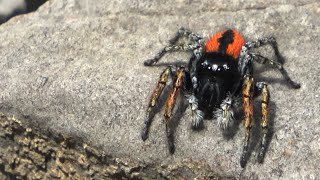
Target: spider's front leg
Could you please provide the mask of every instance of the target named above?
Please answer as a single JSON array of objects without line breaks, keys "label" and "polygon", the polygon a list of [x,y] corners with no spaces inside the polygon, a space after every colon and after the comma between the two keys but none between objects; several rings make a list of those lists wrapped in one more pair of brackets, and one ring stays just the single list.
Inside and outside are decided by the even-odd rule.
[{"label": "spider's front leg", "polygon": [[245,126],[245,139],[243,147],[243,151],[241,156],[240,163],[241,167],[244,167],[246,163],[247,157],[248,148],[250,140],[252,125],[253,127],[253,101],[254,87],[254,83],[253,78],[249,75],[248,75],[245,77],[243,90],[244,110],[245,120],[244,124]]},{"label": "spider's front leg", "polygon": [[269,104],[270,94],[266,83],[262,82],[257,82],[255,88],[256,86],[256,92],[254,92],[258,95],[262,94],[261,105],[261,114],[262,112],[261,121],[261,131],[262,137],[260,147],[261,145],[260,150],[258,154],[258,162],[261,163],[262,163],[265,154],[267,143],[267,137],[269,121]]},{"label": "spider's front leg", "polygon": [[151,96],[150,101],[148,106],[144,123],[144,126],[141,135],[142,140],[144,140],[145,141],[148,137],[149,128],[152,120],[150,116],[152,111],[153,111],[158,101],[158,100],[164,89],[168,80],[169,75],[171,70],[170,67],[167,67],[161,74],[156,87],[153,92]]},{"label": "spider's front leg", "polygon": [[244,100],[245,125],[246,130],[245,135],[245,139],[244,143],[242,156],[240,161],[241,167],[245,166],[250,138],[251,134],[251,130],[253,125],[254,120],[253,117],[253,101],[254,97],[261,95],[262,95],[261,106],[261,114],[262,112],[261,121],[261,131],[262,137],[260,145],[260,150],[258,154],[258,163],[262,163],[265,153],[267,144],[267,137],[269,121],[269,104],[270,94],[266,83],[262,82],[259,82],[254,85],[253,77],[247,76],[244,82],[243,94]]},{"label": "spider's front leg", "polygon": [[168,139],[169,151],[173,154],[175,149],[174,146],[174,141],[172,125],[173,125],[171,121],[173,110],[175,106],[177,97],[181,89],[182,87],[183,89],[183,83],[185,76],[185,70],[183,67],[179,67],[177,70],[176,75],[176,79],[173,85],[174,85],[172,90],[166,102],[165,113],[164,113],[166,129],[167,139]]}]

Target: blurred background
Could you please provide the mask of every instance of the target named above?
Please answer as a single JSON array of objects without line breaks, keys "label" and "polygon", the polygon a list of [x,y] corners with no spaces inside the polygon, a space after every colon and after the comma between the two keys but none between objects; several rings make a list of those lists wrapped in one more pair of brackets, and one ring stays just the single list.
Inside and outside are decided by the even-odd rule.
[{"label": "blurred background", "polygon": [[5,22],[10,19],[10,18],[20,14],[27,13],[34,11],[40,6],[48,0],[0,0],[0,24],[4,23]]}]

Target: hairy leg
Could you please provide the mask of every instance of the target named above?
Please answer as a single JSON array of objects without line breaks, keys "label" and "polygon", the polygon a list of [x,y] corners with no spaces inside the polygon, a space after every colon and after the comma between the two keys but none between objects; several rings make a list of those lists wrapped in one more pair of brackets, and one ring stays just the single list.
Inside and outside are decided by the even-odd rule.
[{"label": "hairy leg", "polygon": [[170,93],[168,98],[166,102],[165,112],[164,114],[166,129],[167,136],[169,148],[170,153],[174,153],[175,148],[174,147],[174,139],[173,135],[172,122],[171,123],[173,111],[175,106],[177,97],[180,91],[183,87],[183,82],[185,74],[185,69],[181,67],[180,66],[177,70],[176,77],[172,91]]},{"label": "hairy leg", "polygon": [[272,37],[267,37],[259,38],[258,40],[252,41],[247,42],[245,45],[248,49],[254,48],[258,48],[264,46],[268,44],[273,48],[274,52],[279,63],[283,64],[284,63],[284,59],[280,53],[278,47],[277,42],[275,38],[271,36]]},{"label": "hairy leg", "polygon": [[[157,63],[165,54],[169,52],[182,51],[196,51],[195,53],[199,51],[199,52],[201,51],[196,49],[202,49],[203,39],[201,36],[186,29],[182,28],[180,28],[177,32],[175,36],[170,40],[169,41],[169,45],[165,47],[159,52],[158,52],[154,58],[146,60],[144,63],[145,66],[152,66],[152,65]],[[189,41],[188,43],[180,44],[176,44],[179,39],[184,36],[188,37]]]},{"label": "hairy leg", "polygon": [[150,116],[152,111],[155,107],[158,101],[158,100],[164,89],[168,80],[168,78],[170,74],[170,67],[167,67],[161,74],[155,89],[154,90],[150,98],[149,104],[147,109],[146,116],[144,122],[144,126],[141,135],[142,140],[144,140],[145,141],[148,137],[149,128],[151,123],[151,118]]},{"label": "hairy leg", "polygon": [[262,163],[265,153],[267,144],[267,137],[269,121],[269,104],[270,94],[266,83],[262,82],[257,82],[255,88],[256,86],[256,90],[255,94],[261,94],[262,97],[261,102],[261,114],[262,112],[261,121],[261,135],[262,137],[260,145],[260,150],[258,154],[258,162],[261,163]]},{"label": "hairy leg", "polygon": [[246,163],[247,157],[248,148],[250,140],[251,134],[251,130],[253,126],[253,102],[254,82],[252,77],[248,76],[245,78],[243,92],[244,107],[245,123],[244,121],[245,129],[245,138],[244,142],[242,155],[240,161],[241,168],[242,167],[244,167]]}]

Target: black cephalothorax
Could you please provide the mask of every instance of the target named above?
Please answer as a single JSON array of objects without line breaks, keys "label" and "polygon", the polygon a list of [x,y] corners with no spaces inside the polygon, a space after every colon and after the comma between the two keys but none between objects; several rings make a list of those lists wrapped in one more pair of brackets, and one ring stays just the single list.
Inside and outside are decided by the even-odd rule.
[{"label": "black cephalothorax", "polygon": [[197,61],[196,68],[196,77],[198,82],[198,86],[194,90],[194,94],[198,100],[199,107],[198,108],[203,111],[212,111],[216,108],[218,108],[222,101],[227,95],[233,92],[238,89],[237,83],[239,80],[239,76],[236,61],[231,57],[226,55],[222,55],[219,53],[206,53]]}]

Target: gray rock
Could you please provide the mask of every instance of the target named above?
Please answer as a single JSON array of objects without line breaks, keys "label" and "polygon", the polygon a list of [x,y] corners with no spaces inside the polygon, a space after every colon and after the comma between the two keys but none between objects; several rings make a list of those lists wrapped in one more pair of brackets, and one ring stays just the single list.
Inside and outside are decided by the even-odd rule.
[{"label": "gray rock", "polygon": [[[244,1],[202,1],[127,1],[73,1],[52,0],[48,2],[37,11],[31,14],[15,17],[0,27],[0,111],[23,118],[30,123],[83,137],[93,144],[101,146],[112,156],[125,156],[149,163],[163,164],[181,162],[185,159],[206,160],[212,168],[224,174],[241,178],[264,179],[314,179],[319,176],[319,134],[320,130],[319,105],[319,46],[320,4],[317,0],[301,1]],[[258,79],[268,81],[271,93],[271,129],[273,133],[263,165],[256,162],[256,147],[253,151],[245,169],[241,168],[239,162],[244,132],[241,122],[230,139],[225,138],[214,120],[205,121],[205,129],[198,132],[192,131],[190,127],[190,108],[183,114],[175,133],[176,152],[172,156],[168,151],[162,113],[156,115],[150,130],[150,137],[145,143],[139,138],[148,99],[163,67],[143,67],[143,61],[154,56],[181,26],[189,28],[207,38],[217,31],[230,27],[238,29],[249,40],[264,36],[273,35],[277,38],[280,50],[287,60],[285,66],[292,78],[303,84],[300,90],[294,90],[287,87],[279,72],[266,67],[257,66]],[[183,53],[175,53],[164,57],[163,62],[173,62],[181,59],[187,60],[188,56]],[[272,58],[271,48],[263,48],[260,52]],[[253,145],[257,144],[258,138],[253,138]],[[259,132],[258,121],[255,132]]]}]

